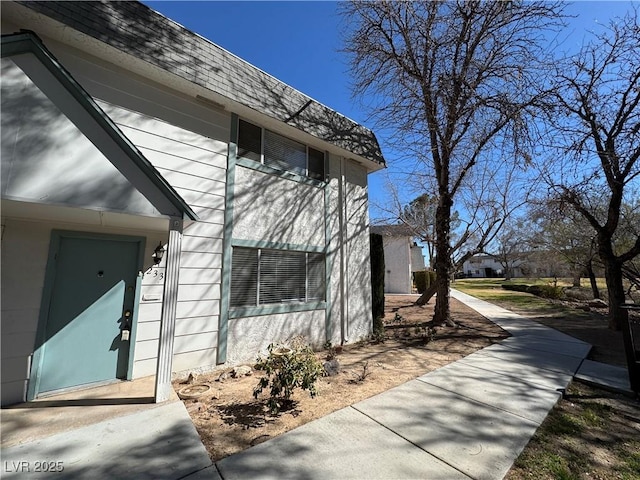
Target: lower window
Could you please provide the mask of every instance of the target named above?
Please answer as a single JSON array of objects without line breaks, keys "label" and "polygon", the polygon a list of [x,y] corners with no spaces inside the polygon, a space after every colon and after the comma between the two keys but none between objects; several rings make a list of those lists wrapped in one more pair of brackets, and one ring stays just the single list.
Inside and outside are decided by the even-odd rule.
[{"label": "lower window", "polygon": [[321,253],[298,251],[234,247],[232,256],[231,289],[230,307],[316,302],[325,300],[325,255]]}]

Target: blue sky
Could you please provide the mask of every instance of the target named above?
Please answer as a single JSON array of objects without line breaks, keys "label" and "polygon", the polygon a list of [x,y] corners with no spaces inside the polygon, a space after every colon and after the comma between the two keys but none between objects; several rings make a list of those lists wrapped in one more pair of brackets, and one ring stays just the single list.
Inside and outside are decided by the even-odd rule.
[{"label": "blue sky", "polygon": [[[341,43],[340,31],[346,27],[342,18],[337,14],[337,2],[321,1],[237,1],[233,2],[203,1],[145,1],[144,3],[187,28],[203,36],[259,68],[324,104],[360,123],[373,128],[365,113],[351,97],[347,60],[346,55],[340,53]],[[563,36],[567,51],[580,46],[588,30],[596,30],[615,16],[621,16],[632,7],[632,1],[583,1],[568,5],[568,13],[577,15]],[[380,172],[369,176],[371,203],[385,203],[385,172]],[[388,169],[391,173],[397,164],[394,160],[393,152],[380,134],[376,132],[387,160]]]}]

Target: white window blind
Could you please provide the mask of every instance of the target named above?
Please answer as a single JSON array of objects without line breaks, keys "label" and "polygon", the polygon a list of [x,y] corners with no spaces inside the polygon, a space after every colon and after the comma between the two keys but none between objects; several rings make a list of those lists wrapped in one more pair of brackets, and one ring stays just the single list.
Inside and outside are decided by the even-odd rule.
[{"label": "white window blind", "polygon": [[325,300],[325,255],[321,253],[313,253],[296,251],[234,247],[232,259],[231,300],[231,307],[295,303]]},{"label": "white window blind", "polygon": [[302,252],[294,252],[270,250],[262,250],[260,257],[260,281],[259,304],[302,302],[306,301],[305,286],[305,273],[306,254]]},{"label": "white window blind", "polygon": [[307,301],[314,300],[325,300],[325,258],[324,254],[314,253],[308,253],[307,272]]},{"label": "white window blind", "polygon": [[264,146],[264,164],[273,167],[285,170],[289,170],[302,175],[306,175],[306,146],[266,130],[264,135],[265,139]]},{"label": "white window blind", "polygon": [[276,169],[289,171],[318,180],[324,181],[325,173],[325,153],[255,125],[243,120],[239,119],[238,124],[237,153],[239,157],[250,159]]},{"label": "white window blind", "polygon": [[230,294],[230,306],[256,305],[257,300],[258,276],[258,250],[245,248],[233,248],[232,259],[231,291]]}]

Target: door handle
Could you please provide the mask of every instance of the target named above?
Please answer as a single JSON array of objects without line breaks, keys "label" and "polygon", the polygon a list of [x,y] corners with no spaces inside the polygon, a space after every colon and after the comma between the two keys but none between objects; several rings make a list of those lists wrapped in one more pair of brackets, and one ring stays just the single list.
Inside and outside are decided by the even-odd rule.
[{"label": "door handle", "polygon": [[131,310],[125,310],[124,314],[124,318],[123,327],[121,331],[121,340],[126,341],[128,341],[130,337],[130,324]]}]

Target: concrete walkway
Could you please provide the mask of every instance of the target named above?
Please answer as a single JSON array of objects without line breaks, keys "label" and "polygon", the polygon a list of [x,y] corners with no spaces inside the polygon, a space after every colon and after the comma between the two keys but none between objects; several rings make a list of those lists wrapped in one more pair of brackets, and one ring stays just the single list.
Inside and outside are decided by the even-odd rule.
[{"label": "concrete walkway", "polygon": [[590,345],[501,308],[453,290],[452,295],[508,331],[512,337],[407,383],[303,426],[286,434],[218,462],[217,469],[225,480],[293,478],[302,479],[353,478],[381,479],[398,478],[461,479],[502,479],[537,428],[557,401],[590,350]]},{"label": "concrete walkway", "polygon": [[2,467],[0,475],[1,479],[132,479],[179,479],[210,466],[211,462],[182,401],[173,401],[166,404],[56,434],[18,445],[2,449]]},{"label": "concrete walkway", "polygon": [[[581,366],[591,346],[574,338],[491,304],[452,289],[452,296],[474,309],[509,332],[512,337],[419,378],[307,424],[278,437],[212,464],[182,403],[175,402],[143,412],[106,421],[18,446],[2,450],[2,478],[56,478],[129,479],[150,478],[173,479],[346,479],[502,479]],[[63,473],[34,474],[35,461],[63,461]],[[591,380],[597,383],[612,372],[587,363]],[[31,468],[31,475],[15,471],[22,467]]]}]

